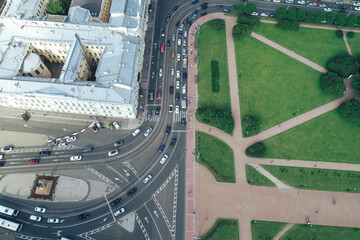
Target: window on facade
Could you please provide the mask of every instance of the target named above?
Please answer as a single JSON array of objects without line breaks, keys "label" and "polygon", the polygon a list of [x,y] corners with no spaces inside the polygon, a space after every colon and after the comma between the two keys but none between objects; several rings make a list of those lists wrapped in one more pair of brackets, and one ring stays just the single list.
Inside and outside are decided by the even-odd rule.
[{"label": "window on facade", "polygon": [[42,63],[41,65],[40,63],[40,67],[43,71],[44,69]]},{"label": "window on facade", "polygon": [[38,75],[41,73],[37,70],[35,70],[35,73]]}]

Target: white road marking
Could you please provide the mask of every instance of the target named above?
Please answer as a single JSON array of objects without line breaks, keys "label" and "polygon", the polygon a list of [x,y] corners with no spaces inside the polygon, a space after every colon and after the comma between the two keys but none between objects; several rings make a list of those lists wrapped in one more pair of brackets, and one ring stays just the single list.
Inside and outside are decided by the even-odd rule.
[{"label": "white road marking", "polygon": [[[113,211],[112,210],[108,200],[105,194],[104,197],[106,201],[109,208],[111,214],[114,220],[115,222],[116,220],[114,214],[113,216]],[[104,223],[106,220],[105,218]]]},{"label": "white road marking", "polygon": [[[110,166],[109,165],[105,165],[115,172],[120,176],[126,181],[129,182],[127,179],[116,170]],[[120,183],[123,183],[120,179],[118,180],[122,182]],[[117,178],[114,179],[117,180]]]},{"label": "white road marking", "polygon": [[145,206],[146,208],[149,213],[149,214],[153,221],[157,230],[161,240],[162,240],[162,237],[157,225],[154,218],[152,216],[150,211],[146,205]]}]

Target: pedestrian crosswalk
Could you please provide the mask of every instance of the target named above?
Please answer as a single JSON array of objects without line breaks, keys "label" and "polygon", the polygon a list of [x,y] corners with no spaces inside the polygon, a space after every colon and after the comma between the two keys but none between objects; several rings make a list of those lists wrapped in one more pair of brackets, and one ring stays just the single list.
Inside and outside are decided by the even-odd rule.
[{"label": "pedestrian crosswalk", "polygon": [[[187,113],[187,111],[185,110],[180,110],[178,114],[174,112],[171,113],[174,122],[181,122],[181,118],[184,117],[186,117]],[[160,117],[160,115],[158,115],[152,114],[151,118],[149,119],[145,119],[148,121],[155,122],[159,121]]]}]

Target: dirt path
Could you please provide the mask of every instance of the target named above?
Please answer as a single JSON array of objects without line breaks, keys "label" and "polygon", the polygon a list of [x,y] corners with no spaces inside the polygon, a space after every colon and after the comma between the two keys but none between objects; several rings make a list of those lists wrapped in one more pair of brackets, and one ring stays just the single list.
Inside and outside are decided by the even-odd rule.
[{"label": "dirt path", "polygon": [[293,227],[294,224],[287,224],[274,238],[274,240],[279,240],[289,229]]}]

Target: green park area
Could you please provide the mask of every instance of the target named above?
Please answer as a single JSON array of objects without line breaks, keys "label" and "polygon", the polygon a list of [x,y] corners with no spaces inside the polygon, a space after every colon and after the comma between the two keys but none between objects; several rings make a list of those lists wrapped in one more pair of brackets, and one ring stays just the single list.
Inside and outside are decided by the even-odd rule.
[{"label": "green park area", "polygon": [[266,177],[256,170],[256,169],[249,165],[246,165],[246,173],[247,183],[251,185],[263,186],[276,187],[276,185]]},{"label": "green park area", "polygon": [[353,38],[348,37],[347,39],[351,49],[354,56],[360,56],[360,33],[355,33]]},{"label": "green park area", "polygon": [[275,24],[260,23],[254,30],[255,32],[304,57],[326,68],[327,61],[333,57],[343,53],[347,53],[345,43],[342,39],[336,38],[334,30],[328,30],[309,28],[302,27],[297,31],[285,31],[277,28]]},{"label": "green park area", "polygon": [[280,231],[285,227],[286,223],[274,222],[258,221],[252,220],[251,223],[252,240],[270,240],[274,239],[274,238],[279,231]]},{"label": "green park area", "polygon": [[208,169],[215,177],[216,181],[221,182],[235,183],[234,157],[232,149],[226,144],[217,138],[205,133],[196,132],[195,138],[196,150],[196,155],[197,161]]},{"label": "green park area", "polygon": [[209,231],[198,239],[207,240],[225,240],[223,239],[239,240],[239,229],[238,222],[237,220],[225,219],[218,219]]}]

